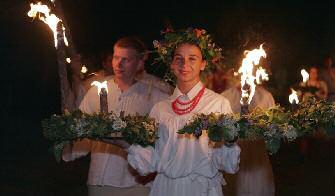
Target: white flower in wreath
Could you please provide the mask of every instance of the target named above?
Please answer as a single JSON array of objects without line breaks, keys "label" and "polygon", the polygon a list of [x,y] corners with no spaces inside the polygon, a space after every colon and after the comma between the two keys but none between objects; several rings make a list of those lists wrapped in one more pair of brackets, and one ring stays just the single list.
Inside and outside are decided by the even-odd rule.
[{"label": "white flower in wreath", "polygon": [[144,127],[146,131],[153,132],[155,129],[154,125],[146,122],[142,122],[142,124]]},{"label": "white flower in wreath", "polygon": [[113,123],[112,128],[117,131],[118,131],[126,127],[127,125],[127,123],[120,118],[117,118]]},{"label": "white flower in wreath", "polygon": [[155,40],[153,42],[154,48],[159,48],[160,46],[160,45],[159,41]]},{"label": "white flower in wreath", "polygon": [[284,137],[285,137],[289,140],[287,141],[292,141],[296,139],[298,136],[296,129],[291,125],[285,125],[285,129],[284,127],[283,132]]},{"label": "white flower in wreath", "polygon": [[119,118],[115,113],[109,113],[107,118],[112,121],[113,121]]},{"label": "white flower in wreath", "polygon": [[268,127],[268,129],[264,132],[264,136],[271,138],[275,136],[279,128],[278,125],[274,124],[270,124]]},{"label": "white flower in wreath", "polygon": [[235,120],[233,118],[225,117],[223,118],[217,122],[217,124],[218,126],[223,127],[229,130],[228,132],[229,134],[229,139],[232,140],[238,136],[239,134],[240,129],[239,124],[237,124]]},{"label": "white flower in wreath", "polygon": [[240,128],[238,124],[235,126],[234,124],[230,124],[226,126],[229,130],[230,137],[233,139],[234,138],[238,136],[239,134]]},{"label": "white flower in wreath", "polygon": [[71,125],[71,129],[74,130],[78,137],[81,137],[87,134],[87,132],[85,128],[88,124],[84,119],[74,119],[75,124],[73,125]]}]

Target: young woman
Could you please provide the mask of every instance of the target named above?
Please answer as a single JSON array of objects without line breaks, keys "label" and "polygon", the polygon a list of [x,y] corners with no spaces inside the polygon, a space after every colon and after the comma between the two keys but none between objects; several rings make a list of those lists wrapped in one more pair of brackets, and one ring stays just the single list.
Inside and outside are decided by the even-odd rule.
[{"label": "young woman", "polygon": [[207,114],[212,112],[223,113],[230,113],[232,112],[228,101],[223,97],[204,87],[200,79],[200,72],[205,69],[208,59],[204,59],[201,48],[197,42],[184,42],[178,44],[173,53],[172,62],[170,66],[177,79],[177,85],[172,96],[154,106],[150,114],[159,124],[158,139],[154,148],[150,147],[145,148],[135,145],[128,147],[128,162],[143,175],[152,172],[157,171],[157,175],[152,185],[150,195],[153,196],[169,196],[173,195],[184,196],[197,196],[206,195],[217,196],[222,195],[222,185],[224,182],[222,175],[218,170],[223,170],[229,173],[233,173],[238,172],[240,148],[235,144],[227,146],[223,145],[215,149],[209,141],[207,134],[204,132],[198,139],[191,135],[180,135],[176,132],[185,126],[188,121],[196,114],[202,113]]}]

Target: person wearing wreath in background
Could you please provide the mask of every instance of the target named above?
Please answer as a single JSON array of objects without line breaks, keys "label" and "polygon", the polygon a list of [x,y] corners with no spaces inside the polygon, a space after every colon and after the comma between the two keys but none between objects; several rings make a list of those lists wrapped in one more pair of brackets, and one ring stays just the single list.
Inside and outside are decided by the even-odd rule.
[{"label": "person wearing wreath in background", "polygon": [[324,81],[326,84],[328,89],[327,100],[331,102],[335,102],[335,69],[333,66],[333,60],[332,56],[328,55],[324,58],[323,62],[323,66],[321,70],[320,71],[320,79]]},{"label": "person wearing wreath in background", "polygon": [[298,85],[303,88],[302,97],[303,100],[307,99],[309,97],[313,96],[317,98],[318,99],[327,99],[328,91],[327,84],[323,81],[319,79],[318,75],[318,71],[317,67],[313,66],[309,68],[309,78],[307,82],[306,83],[302,82]]},{"label": "person wearing wreath in background", "polygon": [[[234,175],[226,175],[227,181],[227,185],[224,190],[232,196],[271,196],[275,195],[275,188],[274,177],[271,164],[269,158],[264,139],[249,140],[245,139],[240,139],[238,142],[241,148],[241,153],[240,170]],[[254,96],[249,106],[249,111],[258,108],[263,109],[267,109],[276,105],[272,94],[263,87],[258,85],[256,87]],[[240,81],[236,81],[234,86],[224,91],[221,95],[228,99],[234,113],[240,113],[241,109],[240,99],[241,101],[241,88]]]},{"label": "person wearing wreath in background", "polygon": [[215,196],[222,196],[222,184],[225,184],[220,169],[230,173],[238,172],[240,148],[233,140],[218,147],[214,148],[214,144],[210,142],[207,133],[200,132],[198,139],[192,135],[178,135],[178,130],[184,127],[196,114],[223,113],[232,113],[229,103],[225,98],[206,88],[200,80],[200,72],[205,70],[206,66],[214,66],[221,56],[220,50],[214,46],[205,30],[192,29],[165,32],[165,39],[161,42],[156,42],[156,47],[162,61],[170,64],[171,70],[177,78],[176,87],[172,96],[167,99],[156,104],[150,112],[150,116],[154,118],[159,123],[158,138],[154,148],[150,147],[143,148],[137,145],[133,145],[128,148],[128,160],[131,165],[143,175],[157,171],[157,175],[152,185],[150,195],[153,196],[202,196],[206,195]]},{"label": "person wearing wreath in background", "polygon": [[[120,39],[115,43],[112,58],[112,65],[114,73],[113,77],[107,81],[108,85],[108,110],[118,114],[122,111],[126,114],[135,114],[144,115],[149,113],[154,104],[161,100],[165,99],[169,95],[157,88],[146,83],[136,80],[136,75],[144,66],[146,49],[142,41],[135,37],[125,37]],[[121,148],[115,145],[99,141],[84,139],[66,147],[63,152],[63,160],[67,161],[71,161],[75,159],[91,153],[91,158],[87,184],[88,184],[88,194],[96,196],[115,195],[119,196],[128,195],[147,195],[150,189],[136,182],[137,173],[130,168],[127,161],[127,153]],[[99,95],[96,87],[91,87],[84,97],[79,107],[83,112],[91,114],[99,111],[100,107],[99,102]]]}]

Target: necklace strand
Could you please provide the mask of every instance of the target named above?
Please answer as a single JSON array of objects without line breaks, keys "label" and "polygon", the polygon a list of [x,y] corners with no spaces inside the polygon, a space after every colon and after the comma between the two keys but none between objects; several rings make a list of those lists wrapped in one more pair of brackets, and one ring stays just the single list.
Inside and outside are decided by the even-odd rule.
[{"label": "necklace strand", "polygon": [[[189,101],[185,102],[180,101],[179,98],[179,97],[175,100],[172,103],[172,108],[175,113],[179,115],[187,114],[191,112],[197,105],[199,103],[200,99],[203,95],[205,90],[205,87],[203,87],[193,99]],[[179,109],[178,104],[183,106],[190,105],[184,108],[180,108]]]}]

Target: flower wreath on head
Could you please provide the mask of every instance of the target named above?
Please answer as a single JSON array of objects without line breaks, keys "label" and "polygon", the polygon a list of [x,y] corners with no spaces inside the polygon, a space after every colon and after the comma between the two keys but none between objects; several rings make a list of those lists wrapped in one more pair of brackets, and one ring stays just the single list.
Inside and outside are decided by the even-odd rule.
[{"label": "flower wreath on head", "polygon": [[[166,31],[162,31],[161,34],[165,37],[160,41],[154,40],[153,43],[155,49],[159,56],[156,58],[154,63],[163,63],[167,65],[171,65],[173,58],[175,49],[181,44],[185,43],[189,43],[197,45],[200,49],[203,57],[207,62],[206,69],[205,67],[204,73],[207,74],[214,71],[218,67],[223,66],[222,61],[223,60],[222,49],[217,46],[212,40],[210,35],[208,34],[206,30],[203,29],[191,28],[175,31],[171,29],[167,29]],[[168,71],[166,75],[172,74]],[[166,78],[164,78],[169,80],[170,77]]]}]

